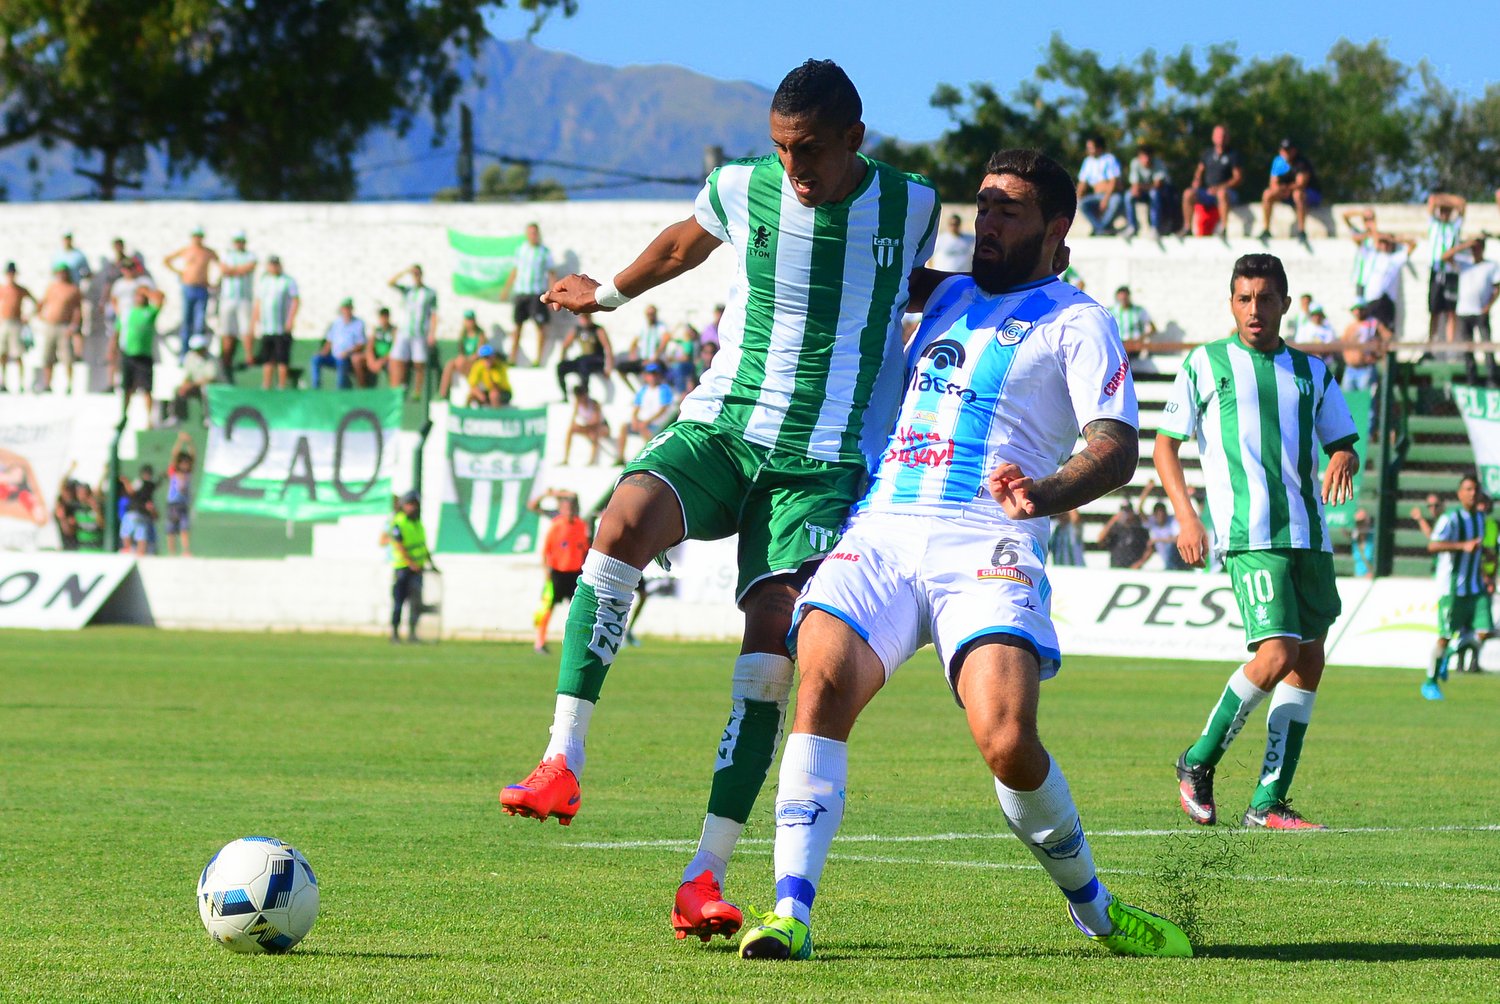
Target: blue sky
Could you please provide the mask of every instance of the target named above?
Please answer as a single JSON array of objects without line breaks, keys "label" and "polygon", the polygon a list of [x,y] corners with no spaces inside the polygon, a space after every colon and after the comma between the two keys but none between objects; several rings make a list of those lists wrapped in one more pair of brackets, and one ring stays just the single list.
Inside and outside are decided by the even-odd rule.
[{"label": "blue sky", "polygon": [[[608,65],[675,63],[718,78],[747,80],[773,89],[787,70],[809,57],[834,59],[844,66],[862,93],[869,127],[908,140],[934,139],[948,125],[946,116],[927,105],[937,84],[990,80],[1003,94],[1030,75],[1051,32],[1060,30],[1071,45],[1096,50],[1109,64],[1154,46],[1159,53],[1235,40],[1242,56],[1295,55],[1305,62],[1321,63],[1333,43],[1343,36],[1359,42],[1382,37],[1393,55],[1411,65],[1426,57],[1447,85],[1472,95],[1500,77],[1494,46],[1500,34],[1500,5],[1488,0],[1447,8],[1442,15],[1409,0],[1324,0],[1316,4],[1272,4],[1286,15],[1278,20],[1243,4],[1200,4],[1186,23],[1178,12],[1147,3],[1134,15],[1129,4],[1077,0],[1065,4],[972,2],[967,0],[832,2],[825,0],[759,0],[742,4],[681,0],[579,0],[579,13],[571,19],[553,18],[538,32],[536,44]],[[529,21],[526,14],[510,9],[490,17],[491,30],[500,37],[521,37]]]}]

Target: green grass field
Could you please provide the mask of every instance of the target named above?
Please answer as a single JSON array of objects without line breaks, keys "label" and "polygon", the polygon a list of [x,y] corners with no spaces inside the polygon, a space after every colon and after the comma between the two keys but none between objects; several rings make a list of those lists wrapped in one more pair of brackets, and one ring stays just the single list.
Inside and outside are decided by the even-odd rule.
[{"label": "green grass field", "polygon": [[[549,724],[554,663],[521,645],[450,644],[394,650],[382,640],[331,636],[201,634],[94,628],[81,634],[0,633],[0,1000],[367,1001],[379,1000],[966,1001],[1013,993],[1028,1001],[1282,999],[1495,1000],[1500,994],[1500,678],[1455,678],[1443,704],[1421,701],[1415,671],[1332,671],[1326,679],[1294,791],[1299,808],[1341,830],[1299,835],[1192,830],[1176,806],[1172,762],[1200,726],[1230,667],[1075,659],[1043,690],[1043,737],[1067,771],[1104,878],[1121,897],[1189,923],[1200,954],[1185,961],[1116,959],[1075,934],[1058,893],[1004,825],[989,779],[927,650],[874,703],[852,739],[848,812],[815,912],[816,959],[802,964],[742,963],[727,943],[674,942],[667,921],[673,890],[698,830],[713,752],[727,709],[728,647],[650,642],[620,658],[595,720],[582,814],[571,828],[502,816],[495,792],[533,766]],[[280,836],[306,852],[321,879],[322,909],[316,929],[286,957],[236,957],[207,939],[193,903],[197,871],[221,844],[248,833]],[[771,906],[769,784],[729,873],[731,899]],[[1260,714],[1220,768],[1219,803],[1235,818],[1252,788],[1263,735]]]}]

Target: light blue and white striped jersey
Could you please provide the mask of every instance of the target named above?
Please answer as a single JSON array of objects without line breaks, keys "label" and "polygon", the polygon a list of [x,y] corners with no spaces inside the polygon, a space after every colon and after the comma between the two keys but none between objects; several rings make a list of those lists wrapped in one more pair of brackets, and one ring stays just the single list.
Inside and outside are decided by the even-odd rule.
[{"label": "light blue and white striped jersey", "polygon": [[515,278],[512,288],[513,295],[537,296],[548,289],[547,273],[554,268],[549,249],[544,245],[534,245],[524,241],[515,253]]},{"label": "light blue and white striped jersey", "polygon": [[[897,423],[858,511],[938,515],[966,514],[1010,522],[988,491],[986,477],[1001,462],[1015,463],[1033,480],[1053,475],[1074,452],[1081,428],[1098,419],[1113,419],[1138,428],[1137,396],[1124,348],[1111,314],[1086,294],[1052,277],[996,295],[987,294],[968,276],[956,276],[941,283],[931,295],[920,326],[906,349],[905,388]],[[1049,532],[1047,518],[1016,522],[1043,545]]]}]

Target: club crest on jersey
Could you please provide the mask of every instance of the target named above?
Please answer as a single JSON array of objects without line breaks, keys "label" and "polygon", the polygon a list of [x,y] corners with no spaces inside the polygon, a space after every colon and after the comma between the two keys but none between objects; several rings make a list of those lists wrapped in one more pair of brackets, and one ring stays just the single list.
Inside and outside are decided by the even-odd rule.
[{"label": "club crest on jersey", "polygon": [[899,259],[903,242],[901,238],[879,237],[872,237],[872,248],[877,267],[882,268],[888,268],[896,265]]},{"label": "club crest on jersey", "polygon": [[807,533],[810,547],[816,552],[823,553],[831,549],[838,540],[839,535],[836,531],[806,522],[803,526]]},{"label": "club crest on jersey", "polygon": [[1311,396],[1313,392],[1313,385],[1312,380],[1308,378],[1296,377],[1293,381],[1300,395],[1304,397]]},{"label": "club crest on jersey", "polygon": [[1032,322],[1012,318],[999,328],[996,333],[996,342],[1003,346],[1015,345],[1025,338],[1033,326]]}]

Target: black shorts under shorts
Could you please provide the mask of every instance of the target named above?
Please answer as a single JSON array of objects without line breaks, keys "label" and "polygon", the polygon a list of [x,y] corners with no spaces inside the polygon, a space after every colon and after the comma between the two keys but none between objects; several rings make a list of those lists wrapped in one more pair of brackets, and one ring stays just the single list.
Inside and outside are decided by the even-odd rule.
[{"label": "black shorts under shorts", "polygon": [[152,357],[148,356],[132,356],[128,355],[123,357],[125,392],[128,394],[139,390],[148,394],[152,393],[154,365]]},{"label": "black shorts under shorts", "polygon": [[513,298],[513,322],[517,327],[530,320],[543,328],[548,322],[548,307],[541,302],[540,295],[524,294]]},{"label": "black shorts under shorts", "polygon": [[581,572],[567,572],[555,570],[550,570],[550,578],[552,589],[552,600],[553,606],[565,599],[570,600],[575,596],[577,585]]},{"label": "black shorts under shorts", "polygon": [[291,354],[292,338],[291,334],[268,334],[261,336],[259,343],[259,360],[262,365],[277,364],[284,365],[289,364]]}]

